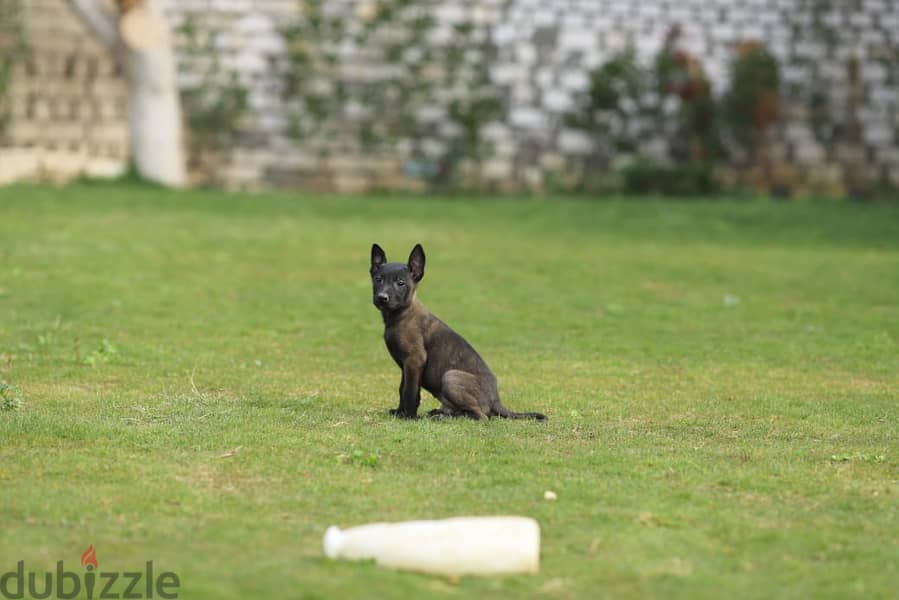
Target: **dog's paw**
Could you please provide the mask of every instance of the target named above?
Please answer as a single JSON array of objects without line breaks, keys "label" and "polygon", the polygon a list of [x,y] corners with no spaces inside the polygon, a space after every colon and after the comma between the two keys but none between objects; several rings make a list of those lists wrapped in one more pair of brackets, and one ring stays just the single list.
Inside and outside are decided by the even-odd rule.
[{"label": "dog's paw", "polygon": [[401,410],[399,409],[389,409],[389,415],[399,419],[418,419],[417,415],[409,415]]}]

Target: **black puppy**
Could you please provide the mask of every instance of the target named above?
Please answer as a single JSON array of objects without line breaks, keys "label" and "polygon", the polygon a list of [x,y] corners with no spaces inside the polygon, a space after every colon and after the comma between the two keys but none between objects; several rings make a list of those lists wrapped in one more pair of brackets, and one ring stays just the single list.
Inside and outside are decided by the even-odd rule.
[{"label": "black puppy", "polygon": [[416,298],[416,287],[424,276],[425,255],[421,245],[416,245],[411,253],[407,264],[387,262],[385,252],[375,243],[372,247],[370,271],[373,285],[373,303],[381,312],[385,325],[384,339],[391,356],[402,370],[399,407],[390,413],[402,418],[415,418],[420,402],[420,388],[424,388],[440,401],[441,407],[430,412],[429,416],[467,416],[481,420],[491,417],[547,419],[542,413],[515,413],[504,407],[500,401],[495,376],[477,352],[459,335],[427,310]]}]

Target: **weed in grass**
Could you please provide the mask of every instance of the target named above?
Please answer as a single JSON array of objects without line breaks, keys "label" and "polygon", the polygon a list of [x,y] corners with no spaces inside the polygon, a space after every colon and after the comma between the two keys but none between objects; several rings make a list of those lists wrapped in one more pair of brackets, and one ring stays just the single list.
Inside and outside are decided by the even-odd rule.
[{"label": "weed in grass", "polygon": [[16,410],[22,407],[23,403],[23,399],[21,391],[15,386],[4,381],[0,381],[0,410],[5,411],[9,411]]},{"label": "weed in grass", "polygon": [[358,449],[354,448],[348,452],[339,454],[338,459],[342,464],[357,465],[372,468],[377,468],[380,464],[380,458],[377,452]]},{"label": "weed in grass", "polygon": [[118,348],[107,339],[104,338],[97,347],[83,358],[82,364],[94,367],[100,364],[106,364],[112,361],[118,353]]},{"label": "weed in grass", "polygon": [[57,338],[57,335],[62,325],[62,318],[58,314],[56,318],[49,328],[42,332],[37,334],[36,340],[38,348],[45,351],[54,346]]},{"label": "weed in grass", "polygon": [[886,462],[886,455],[880,454],[873,454],[859,453],[847,454],[835,454],[830,457],[831,462],[858,462],[876,464],[880,464]]}]

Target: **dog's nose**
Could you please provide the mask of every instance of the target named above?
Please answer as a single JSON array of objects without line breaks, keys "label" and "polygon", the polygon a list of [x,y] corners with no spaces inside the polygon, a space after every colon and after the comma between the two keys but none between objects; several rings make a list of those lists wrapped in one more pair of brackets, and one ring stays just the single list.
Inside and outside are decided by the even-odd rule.
[{"label": "dog's nose", "polygon": [[375,302],[380,305],[387,304],[389,300],[389,296],[385,293],[381,293],[376,295]]}]

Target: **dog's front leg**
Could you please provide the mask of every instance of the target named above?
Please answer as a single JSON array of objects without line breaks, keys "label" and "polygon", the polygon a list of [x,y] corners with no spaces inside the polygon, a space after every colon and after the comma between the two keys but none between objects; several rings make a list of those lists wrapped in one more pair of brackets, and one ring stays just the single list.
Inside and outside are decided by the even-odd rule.
[{"label": "dog's front leg", "polygon": [[[399,404],[397,408],[389,410],[389,414],[395,416],[401,417],[405,416],[404,411],[403,397],[405,385],[405,368],[401,375],[401,381],[399,387],[398,393],[399,399]],[[419,400],[415,403],[416,407],[420,402],[420,390],[419,392]]]},{"label": "dog's front leg", "polygon": [[424,365],[424,359],[414,358],[409,357],[404,363],[400,394],[400,405],[396,415],[400,417],[411,418],[416,418],[418,409],[420,402],[420,391],[422,370]]},{"label": "dog's front leg", "polygon": [[390,409],[389,413],[394,416],[402,414],[403,405],[402,401],[402,397],[405,384],[405,376],[404,369],[401,377],[401,381],[399,387],[398,393],[399,399],[399,406],[395,409]]}]

